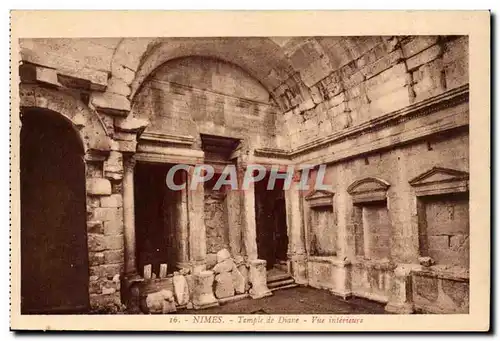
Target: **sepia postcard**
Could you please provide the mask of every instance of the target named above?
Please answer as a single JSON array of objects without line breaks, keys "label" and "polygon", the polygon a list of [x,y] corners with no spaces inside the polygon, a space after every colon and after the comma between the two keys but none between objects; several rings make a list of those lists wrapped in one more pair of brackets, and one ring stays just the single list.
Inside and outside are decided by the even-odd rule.
[{"label": "sepia postcard", "polygon": [[489,331],[490,318],[490,12],[479,11],[11,11],[11,330],[293,331]]}]

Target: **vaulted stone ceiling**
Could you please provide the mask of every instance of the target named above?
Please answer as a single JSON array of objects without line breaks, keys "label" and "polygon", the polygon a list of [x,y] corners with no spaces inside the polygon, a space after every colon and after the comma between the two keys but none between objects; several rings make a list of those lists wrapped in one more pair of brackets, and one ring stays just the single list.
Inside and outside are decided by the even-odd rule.
[{"label": "vaulted stone ceiling", "polygon": [[369,36],[357,37],[323,37],[267,37],[147,38],[30,39],[21,41],[21,54],[23,60],[39,65],[44,65],[62,70],[70,76],[77,75],[87,77],[91,82],[100,81],[99,87],[106,87],[106,96],[125,111],[129,109],[136,93],[146,79],[160,66],[172,59],[189,56],[205,56],[221,59],[239,66],[264,85],[283,112],[300,106],[299,111],[311,109],[326,98],[329,92],[336,93],[337,89],[328,88],[344,87],[344,83],[354,85],[381,71],[386,63],[388,65],[402,58],[408,58],[438,41],[438,37],[423,37],[405,42],[408,37],[373,37]]}]

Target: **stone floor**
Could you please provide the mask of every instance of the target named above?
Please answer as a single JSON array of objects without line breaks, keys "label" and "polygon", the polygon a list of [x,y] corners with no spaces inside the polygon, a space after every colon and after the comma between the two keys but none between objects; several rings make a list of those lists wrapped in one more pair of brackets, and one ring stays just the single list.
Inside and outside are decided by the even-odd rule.
[{"label": "stone floor", "polygon": [[239,301],[227,303],[218,307],[209,308],[201,310],[179,310],[178,313],[185,314],[384,314],[384,305],[379,303],[359,298],[353,298],[346,300],[335,296],[325,290],[321,290],[308,287],[298,287],[294,288],[274,291],[272,296],[255,300],[248,298],[243,299]]}]

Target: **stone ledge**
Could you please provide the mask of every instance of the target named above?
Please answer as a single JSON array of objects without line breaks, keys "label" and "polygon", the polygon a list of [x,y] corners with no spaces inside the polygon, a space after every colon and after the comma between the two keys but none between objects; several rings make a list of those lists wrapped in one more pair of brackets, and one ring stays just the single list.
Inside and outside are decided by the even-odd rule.
[{"label": "stone ledge", "polygon": [[351,264],[350,260],[346,258],[340,258],[336,256],[309,256],[308,261],[308,262],[325,263],[331,264],[337,266],[341,266],[343,267]]},{"label": "stone ledge", "polygon": [[107,114],[114,116],[119,116],[124,117],[128,115],[131,109],[130,102],[126,97],[112,93],[104,92],[106,93],[93,93],[91,96],[91,102],[97,111],[102,113]]},{"label": "stone ledge", "polygon": [[437,265],[431,267],[419,269],[415,269],[410,272],[411,275],[442,279],[457,281],[462,282],[469,282],[469,272],[467,269],[455,267],[453,268],[445,268],[447,267]]},{"label": "stone ledge", "polygon": [[366,259],[358,257],[356,260],[352,262],[353,266],[360,268],[371,269],[369,268],[374,269],[386,271],[391,271],[396,269],[397,268],[397,264],[393,263],[392,261],[386,260],[376,260]]},{"label": "stone ledge", "polygon": [[451,90],[401,109],[371,120],[356,126],[350,129],[338,132],[326,137],[322,137],[307,143],[289,152],[289,155],[293,158],[306,153],[319,149],[336,142],[347,139],[373,131],[379,130],[388,126],[395,125],[417,116],[427,115],[445,108],[460,104],[468,100],[469,96],[469,85],[467,84]]}]

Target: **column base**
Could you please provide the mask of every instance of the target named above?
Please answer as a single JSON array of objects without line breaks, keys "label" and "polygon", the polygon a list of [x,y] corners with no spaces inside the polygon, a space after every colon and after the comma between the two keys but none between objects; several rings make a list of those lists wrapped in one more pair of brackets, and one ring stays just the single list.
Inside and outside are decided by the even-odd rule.
[{"label": "column base", "polygon": [[389,313],[396,314],[412,314],[415,310],[413,304],[409,303],[397,304],[398,303],[389,302],[385,307],[385,311]]},{"label": "column base", "polygon": [[200,273],[206,271],[206,261],[193,261],[190,266],[191,268],[191,273],[194,274]]},{"label": "column base", "polygon": [[307,263],[306,256],[303,254],[289,255],[288,254],[289,261],[288,259],[289,267],[289,272],[294,279],[297,284],[302,285],[308,285],[309,281],[308,282],[307,269]]},{"label": "column base", "polygon": [[388,302],[385,307],[385,311],[396,314],[410,314],[415,311],[412,297],[411,278],[411,270],[421,267],[419,265],[409,264],[399,264],[394,271],[394,277],[390,296]]},{"label": "column base", "polygon": [[213,293],[213,289],[214,275],[213,271],[201,271],[193,274],[193,281],[194,285],[193,292],[193,297],[192,301],[194,309],[201,309],[216,306],[220,305],[219,304]]},{"label": "column base", "polygon": [[267,285],[267,280],[266,261],[257,259],[255,260],[250,260],[249,263],[250,267],[249,274],[249,279],[252,286],[249,292],[250,296],[254,299],[257,299],[273,295]]},{"label": "column base", "polygon": [[330,293],[336,296],[340,297],[345,300],[346,300],[352,297],[353,295],[354,294],[350,291],[338,291],[333,289],[329,289]]}]

